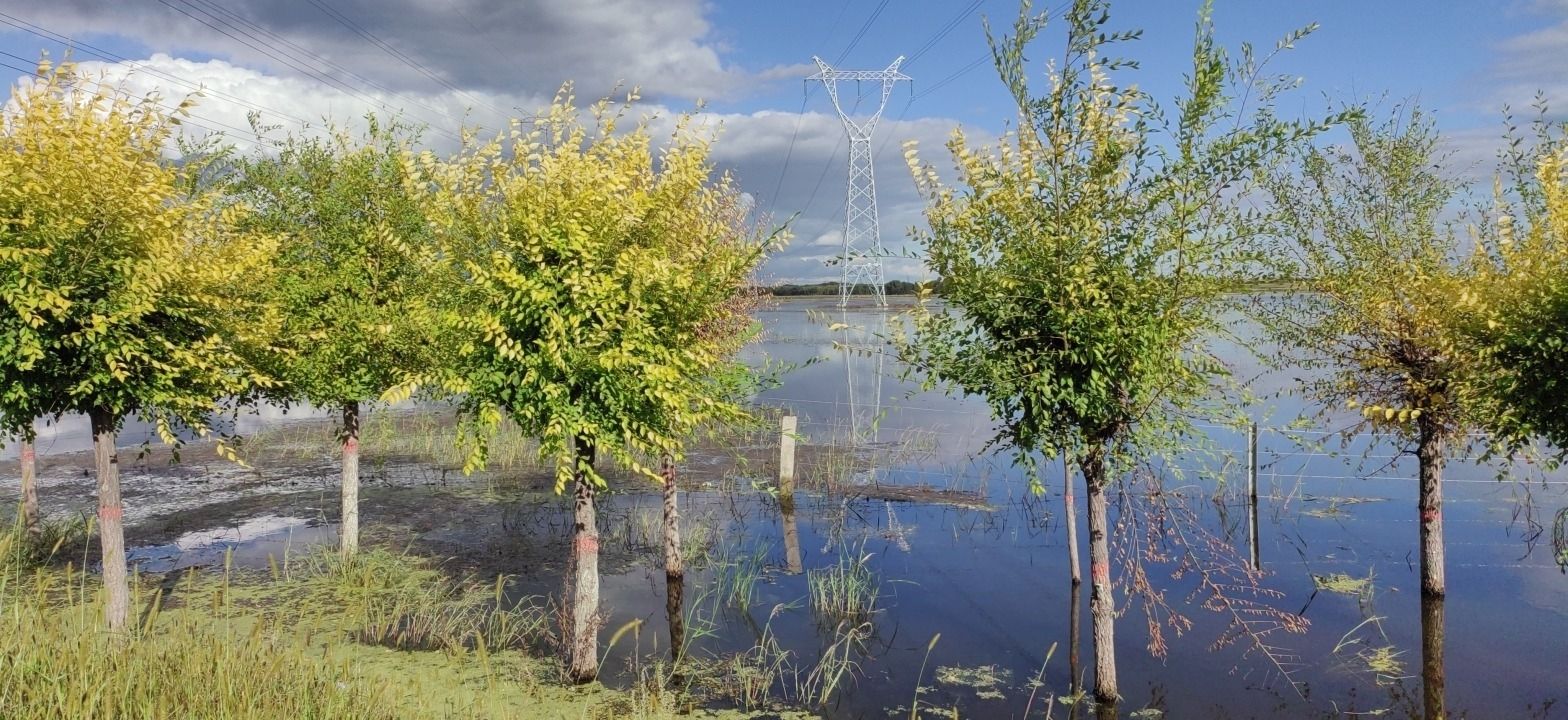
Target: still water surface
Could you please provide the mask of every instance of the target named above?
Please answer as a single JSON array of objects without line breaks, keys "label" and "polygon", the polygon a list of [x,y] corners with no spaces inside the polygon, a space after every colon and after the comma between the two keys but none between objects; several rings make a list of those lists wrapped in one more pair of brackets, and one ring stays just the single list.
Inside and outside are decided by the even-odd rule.
[{"label": "still water surface", "polygon": [[[1453,718],[1557,718],[1568,690],[1568,578],[1553,560],[1551,519],[1568,504],[1568,477],[1518,474],[1530,483],[1497,481],[1498,470],[1461,458],[1449,464],[1445,489],[1449,596],[1424,605],[1419,591],[1414,458],[1372,437],[1316,445],[1342,418],[1330,417],[1287,433],[1293,419],[1317,410],[1290,394],[1293,373],[1270,370],[1233,344],[1214,344],[1258,402],[1247,410],[1259,424],[1259,502],[1254,543],[1246,491],[1246,432],[1217,422],[1207,430],[1206,448],[1167,461],[1184,475],[1163,478],[1178,518],[1190,512],[1194,566],[1159,557],[1144,563],[1154,590],[1193,624],[1178,633],[1162,610],[1166,654],[1152,655],[1145,607],[1118,591],[1117,645],[1124,715],[1153,708],[1172,718],[1429,716],[1439,704]],[[772,467],[758,466],[733,479],[745,492],[693,491],[682,497],[684,517],[713,524],[729,561],[759,556],[765,569],[749,611],[714,602],[715,569],[694,570],[688,577],[683,608],[688,628],[705,629],[691,653],[712,658],[774,638],[806,671],[835,639],[835,625],[812,616],[804,571],[834,565],[844,555],[868,554],[881,584],[873,632],[854,656],[858,675],[822,712],[833,718],[907,717],[917,697],[924,717],[1043,717],[1048,698],[1068,694],[1073,666],[1087,683],[1093,660],[1085,587],[1075,611],[1067,558],[1060,463],[1043,459],[1045,495],[1034,495],[1008,455],[984,450],[994,428],[981,401],[918,389],[879,341],[899,315],[868,307],[836,308],[829,299],[793,299],[759,312],[766,335],[746,353],[750,361],[789,368],[757,401],[799,417],[803,484],[829,473],[851,485],[926,486],[984,500],[983,508],[939,502],[899,502],[802,492],[789,515],[770,494]],[[630,682],[625,668],[667,646],[665,579],[655,560],[607,565],[605,639],[630,619],[642,619],[644,628],[608,651],[607,682]],[[258,559],[310,542],[332,543],[333,527],[265,513],[132,553],[154,570],[212,562],[229,546]],[[1266,637],[1274,662],[1246,641],[1221,643],[1232,616],[1205,608],[1199,570],[1233,570],[1255,552],[1266,572],[1257,590],[1231,591],[1311,623],[1304,634],[1277,632]],[[61,454],[91,447],[85,423],[70,418],[40,432],[40,454]],[[557,593],[560,576],[519,563],[501,570],[520,577],[518,593]],[[659,498],[632,492],[608,498],[607,512],[657,514]],[[1313,578],[1339,574],[1369,581],[1359,595],[1320,590]],[[242,419],[241,432],[320,413],[270,410]],[[321,503],[330,514],[333,467],[321,467]],[[1111,510],[1149,507],[1138,485]],[[124,436],[128,445],[143,442],[148,430],[132,423]],[[1082,636],[1076,665],[1070,656],[1075,621]],[[831,463],[820,450],[850,450]],[[1117,564],[1112,577],[1123,587],[1126,567]],[[1056,703],[1051,716],[1068,717],[1070,709]],[[546,524],[564,534],[570,523]]]}]

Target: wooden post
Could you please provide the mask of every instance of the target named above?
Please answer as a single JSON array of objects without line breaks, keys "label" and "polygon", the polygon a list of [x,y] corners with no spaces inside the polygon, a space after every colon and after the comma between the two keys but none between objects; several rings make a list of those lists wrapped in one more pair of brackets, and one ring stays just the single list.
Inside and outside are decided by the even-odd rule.
[{"label": "wooden post", "polygon": [[1254,570],[1261,570],[1259,540],[1259,513],[1258,490],[1259,471],[1258,450],[1258,426],[1255,421],[1250,424],[1247,453],[1248,461],[1249,521],[1249,540],[1251,564]]},{"label": "wooden post", "polygon": [[782,418],[779,463],[779,490],[781,494],[792,494],[794,489],[795,473],[795,455],[797,424],[797,418],[793,415],[787,415]]},{"label": "wooden post", "polygon": [[794,481],[795,438],[798,425],[796,416],[791,415],[782,417],[779,466],[779,501],[786,553],[786,574],[799,574],[804,571],[795,510]]}]

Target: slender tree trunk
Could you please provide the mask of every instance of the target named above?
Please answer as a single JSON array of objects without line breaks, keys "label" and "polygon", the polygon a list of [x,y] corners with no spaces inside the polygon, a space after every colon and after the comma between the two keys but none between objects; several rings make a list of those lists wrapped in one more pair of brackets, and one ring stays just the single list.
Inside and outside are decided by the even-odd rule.
[{"label": "slender tree trunk", "polygon": [[1075,593],[1081,582],[1080,557],[1078,541],[1078,525],[1076,504],[1070,468],[1064,456],[1063,462],[1064,472],[1064,492],[1065,512],[1067,527],[1069,560],[1071,567],[1071,580]]},{"label": "slender tree trunk", "polygon": [[98,519],[101,549],[102,572],[105,589],[105,621],[111,633],[123,632],[127,622],[129,603],[129,590],[124,535],[123,516],[116,447],[117,416],[105,409],[97,409],[90,414],[91,429],[94,436],[94,450],[99,500]]},{"label": "slender tree trunk", "polygon": [[344,403],[342,414],[341,543],[341,557],[349,560],[357,554],[359,542],[359,460],[360,414],[359,402]]},{"label": "slender tree trunk", "polygon": [[577,466],[574,473],[574,501],[575,521],[571,563],[574,573],[570,636],[570,676],[577,684],[595,681],[598,672],[597,639],[599,604],[599,585],[598,562],[599,541],[595,512],[595,488],[586,471],[594,464],[595,450],[590,440],[580,437],[575,440]]},{"label": "slender tree trunk", "polygon": [[666,611],[671,643],[671,662],[676,671],[673,677],[679,677],[679,666],[684,658],[685,641],[684,630],[684,610],[683,599],[684,575],[667,575]]},{"label": "slender tree trunk", "polygon": [[1443,537],[1442,502],[1442,473],[1445,460],[1445,439],[1438,422],[1434,419],[1424,416],[1418,419],[1419,436],[1417,452],[1419,464],[1419,512],[1421,555],[1421,587],[1424,594],[1442,596],[1446,591],[1445,566],[1445,551]]},{"label": "slender tree trunk", "polygon": [[30,440],[22,439],[19,449],[21,499],[22,503],[22,522],[28,534],[36,536],[41,532],[39,506],[36,484],[36,456],[34,443]]},{"label": "slender tree trunk", "polygon": [[1445,676],[1444,659],[1445,621],[1444,598],[1440,595],[1422,594],[1422,648],[1424,712],[1425,720],[1440,720],[1446,717],[1445,702]]},{"label": "slender tree trunk", "polygon": [[683,605],[684,565],[682,556],[678,506],[676,466],[672,457],[666,455],[662,460],[661,472],[663,480],[664,549],[667,586],[666,610],[671,642],[672,663],[679,663],[684,645]]},{"label": "slender tree trunk", "polygon": [[1071,585],[1070,594],[1071,599],[1070,604],[1069,649],[1070,693],[1074,695],[1080,692],[1082,688],[1080,663],[1081,633],[1081,598],[1082,590],[1080,582],[1075,578]]},{"label": "slender tree trunk", "polygon": [[1090,611],[1092,616],[1095,657],[1095,677],[1094,694],[1097,701],[1103,704],[1114,704],[1119,697],[1116,671],[1114,637],[1114,618],[1115,614],[1113,590],[1110,574],[1110,560],[1108,538],[1108,505],[1105,493],[1106,486],[1104,448],[1103,444],[1096,444],[1081,461],[1088,499],[1088,518],[1090,538],[1091,590]]},{"label": "slender tree trunk", "polygon": [[667,456],[662,459],[661,473],[663,478],[664,555],[667,576],[684,576],[684,567],[681,551],[681,543],[677,492],[678,492],[676,469],[673,458]]}]

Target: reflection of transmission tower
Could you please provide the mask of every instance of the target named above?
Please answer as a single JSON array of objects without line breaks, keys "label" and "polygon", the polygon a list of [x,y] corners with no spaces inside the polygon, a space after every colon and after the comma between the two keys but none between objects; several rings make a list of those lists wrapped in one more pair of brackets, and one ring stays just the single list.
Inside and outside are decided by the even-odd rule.
[{"label": "reflection of transmission tower", "polygon": [[[873,168],[871,138],[895,83],[910,78],[897,70],[905,58],[901,56],[884,70],[861,71],[835,70],[819,58],[813,57],[820,71],[807,79],[822,81],[850,138],[848,188],[842,255],[843,270],[839,305],[845,305],[857,284],[871,285],[879,305],[885,305],[885,278],[882,260],[885,254],[881,240]],[[839,81],[871,81],[881,83],[880,101],[874,114],[860,122],[854,121],[842,106],[838,91]]]},{"label": "reflection of transmission tower", "polygon": [[[840,318],[844,333],[839,345],[845,365],[850,427],[849,439],[852,446],[858,448],[875,445],[882,417],[882,390],[886,351],[874,338],[886,328],[850,325],[850,319],[846,313]],[[877,464],[874,460],[868,470],[857,474],[859,482],[876,482],[878,474]],[[874,319],[885,325],[886,316],[879,313]]]}]

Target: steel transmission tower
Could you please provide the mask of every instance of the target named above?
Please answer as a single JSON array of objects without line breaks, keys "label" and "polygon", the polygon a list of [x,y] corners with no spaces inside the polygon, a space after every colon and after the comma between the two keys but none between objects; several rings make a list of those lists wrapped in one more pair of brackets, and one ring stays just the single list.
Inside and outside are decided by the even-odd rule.
[{"label": "steel transmission tower", "polygon": [[[873,166],[871,138],[895,83],[910,78],[897,70],[904,59],[902,55],[884,70],[835,70],[818,57],[813,56],[820,72],[806,79],[822,81],[849,136],[850,142],[846,213],[841,262],[843,266],[839,305],[844,307],[857,284],[865,284],[873,287],[878,305],[885,306],[884,248],[881,241]],[[880,100],[875,113],[858,123],[842,107],[837,84],[843,81],[876,82],[881,84]]]}]

